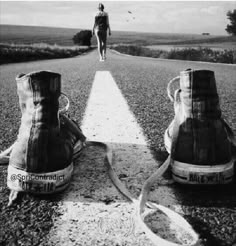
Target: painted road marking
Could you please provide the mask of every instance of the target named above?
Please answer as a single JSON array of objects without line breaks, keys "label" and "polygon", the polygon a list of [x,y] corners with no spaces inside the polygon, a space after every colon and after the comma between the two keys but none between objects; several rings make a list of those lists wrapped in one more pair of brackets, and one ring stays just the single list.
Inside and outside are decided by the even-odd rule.
[{"label": "painted road marking", "polygon": [[85,116],[82,122],[82,129],[84,133],[87,138],[95,141],[99,141],[113,143],[122,143],[137,144],[146,145],[146,142],[144,136],[140,127],[137,123],[135,117],[129,109],[128,105],[125,99],[122,95],[109,71],[100,71],[96,73],[90,96],[88,101],[88,105],[86,111]]},{"label": "painted road marking", "polygon": [[[99,158],[93,150],[88,151],[82,157],[75,166],[74,174],[70,189],[64,196],[60,209],[63,215],[57,218],[51,231],[49,242],[53,242],[56,245],[75,245],[76,243],[84,245],[107,245],[116,243],[128,245],[143,245],[150,246],[152,245],[139,228],[134,228],[134,206],[126,201],[115,188],[110,181],[104,169],[103,158]],[[95,77],[88,102],[81,128],[88,140],[101,141],[109,144],[114,152],[113,165],[118,175],[126,185],[134,196],[137,197],[145,180],[156,170],[159,164],[153,158],[148,148],[141,128],[138,124],[134,116],[130,111],[126,101],[122,95],[109,71],[97,71]],[[174,195],[166,188],[161,190],[161,193],[155,193],[153,197],[158,196],[157,201],[162,201],[162,204],[169,204],[174,201]],[[112,204],[107,204],[101,201],[112,199]],[[95,180],[86,176],[89,172],[91,177],[95,176]],[[87,228],[86,233],[78,228]],[[102,227],[100,221],[104,221]],[[96,237],[99,243],[94,241]],[[98,233],[102,228],[102,233]]]}]

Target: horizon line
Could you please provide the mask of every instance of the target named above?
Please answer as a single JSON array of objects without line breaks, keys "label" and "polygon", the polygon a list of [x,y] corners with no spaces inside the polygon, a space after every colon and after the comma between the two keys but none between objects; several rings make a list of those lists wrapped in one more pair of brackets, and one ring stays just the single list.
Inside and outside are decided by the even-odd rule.
[{"label": "horizon line", "polygon": [[[70,27],[52,26],[34,25],[30,25],[12,24],[0,23],[0,26],[14,26],[31,27],[35,27],[50,28],[67,29],[87,30],[92,30],[89,28],[84,28],[80,27],[76,28],[77,27]],[[136,31],[132,31],[112,30],[112,32],[125,32],[138,33],[161,34],[177,34],[194,35],[202,35],[202,33],[195,33],[177,32],[169,32],[171,33],[165,32],[154,32]],[[226,34],[215,34],[209,33],[209,36],[220,36],[227,37],[232,35]]]}]

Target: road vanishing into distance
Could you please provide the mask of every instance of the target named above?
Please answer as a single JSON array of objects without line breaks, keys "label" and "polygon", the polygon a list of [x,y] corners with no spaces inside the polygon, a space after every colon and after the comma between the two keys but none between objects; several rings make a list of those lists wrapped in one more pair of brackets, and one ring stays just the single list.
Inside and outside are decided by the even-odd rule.
[{"label": "road vanishing into distance", "polygon": [[[113,165],[120,179],[126,186],[134,197],[138,197],[144,182],[163,162],[167,156],[164,146],[164,133],[174,116],[173,104],[168,100],[166,89],[169,80],[179,75],[180,71],[190,68],[195,69],[205,69],[214,71],[216,80],[222,114],[236,134],[236,65],[218,64],[199,62],[156,59],[121,55],[109,49],[106,62],[99,62],[97,52],[93,51],[74,58],[60,59],[1,65],[0,72],[0,152],[6,148],[15,141],[20,123],[20,112],[15,80],[16,74],[42,70],[48,70],[62,74],[62,91],[69,97],[71,104],[69,111],[70,116],[78,122],[89,140],[98,140],[110,143],[114,151]],[[6,167],[0,167],[2,172],[0,176],[3,187],[0,191],[0,243],[12,242],[16,245],[128,245],[134,246],[139,245],[151,246],[152,244],[139,227],[137,228],[133,217],[134,208],[114,187],[108,177],[103,161],[104,154],[102,149],[92,147],[84,150],[75,163],[75,172],[69,189],[55,197],[24,196],[11,208],[6,207],[9,192],[5,185]],[[154,185],[150,195],[149,200],[162,204],[181,214],[193,227],[200,236],[199,246],[229,246],[236,245],[236,183],[230,185],[209,187],[191,187],[177,184],[161,185]],[[158,214],[155,214],[145,222],[157,233],[161,233],[165,237],[162,227],[162,221],[158,220]],[[170,178],[167,172],[166,179]]]}]

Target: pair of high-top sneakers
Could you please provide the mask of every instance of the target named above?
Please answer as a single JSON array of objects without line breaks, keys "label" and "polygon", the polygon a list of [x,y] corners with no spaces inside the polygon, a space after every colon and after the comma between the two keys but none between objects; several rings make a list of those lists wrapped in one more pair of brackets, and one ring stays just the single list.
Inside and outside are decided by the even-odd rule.
[{"label": "pair of high-top sneakers", "polygon": [[[19,74],[16,79],[19,101],[22,117],[18,137],[12,148],[9,160],[7,185],[11,190],[10,203],[19,191],[46,194],[61,191],[68,186],[73,170],[73,159],[82,148],[85,142],[85,137],[76,123],[64,115],[59,109],[59,98],[61,94],[61,78],[60,74],[47,71],[40,71],[27,74]],[[196,184],[207,184],[228,183],[233,180],[234,170],[231,149],[232,131],[221,117],[221,113],[214,75],[213,71],[203,70],[193,70],[189,69],[180,73],[180,76],[172,80],[168,86],[168,95],[174,103],[175,117],[165,133],[165,145],[171,156],[172,171],[174,180],[181,183]],[[180,89],[175,90],[174,97],[170,93],[171,86],[176,80],[180,80]]]},{"label": "pair of high-top sneakers", "polygon": [[10,202],[15,199],[18,192],[26,192],[44,194],[48,194],[61,191],[68,186],[73,170],[73,159],[81,150],[85,141],[85,137],[76,123],[66,116],[59,109],[59,98],[61,95],[61,75],[48,71],[40,71],[27,74],[21,74],[16,77],[17,90],[22,117],[18,135],[16,142],[13,144],[9,159],[7,186],[11,189]]}]

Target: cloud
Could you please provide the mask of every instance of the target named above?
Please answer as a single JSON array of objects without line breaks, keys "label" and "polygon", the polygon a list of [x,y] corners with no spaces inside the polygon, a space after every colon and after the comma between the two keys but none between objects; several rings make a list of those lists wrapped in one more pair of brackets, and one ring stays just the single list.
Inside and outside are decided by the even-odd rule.
[{"label": "cloud", "polygon": [[[105,9],[109,14],[110,22],[112,30],[117,30],[155,32],[185,32],[198,33],[204,31],[217,34],[225,34],[224,30],[227,22],[226,12],[235,8],[235,2],[211,1],[140,1],[133,2],[128,1],[105,1]],[[17,2],[5,1],[0,1],[0,24],[40,25],[47,26],[69,27],[78,28],[91,28],[94,21],[94,14],[97,10],[97,2],[83,1],[48,1],[21,1]],[[132,12],[132,15],[128,13],[128,10]]]},{"label": "cloud", "polygon": [[200,12],[212,15],[218,14],[217,13],[222,9],[218,6],[209,6],[211,7],[203,8],[201,9]]},{"label": "cloud", "polygon": [[179,21],[184,18],[184,19],[189,16],[191,17],[192,16],[197,14],[198,12],[199,11],[195,8],[193,8],[189,7],[191,8],[178,9],[165,12],[162,16],[164,19],[164,21],[171,22]]}]

